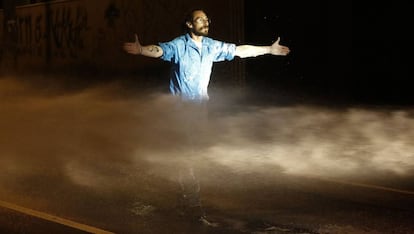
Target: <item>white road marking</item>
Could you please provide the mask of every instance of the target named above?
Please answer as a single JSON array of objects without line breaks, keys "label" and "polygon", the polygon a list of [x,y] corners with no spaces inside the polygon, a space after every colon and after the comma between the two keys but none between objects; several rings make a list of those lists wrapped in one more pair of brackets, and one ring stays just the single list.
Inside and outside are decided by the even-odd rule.
[{"label": "white road marking", "polygon": [[410,195],[414,195],[414,191],[413,191],[398,189],[387,187],[375,185],[362,183],[352,182],[343,181],[339,180],[331,179],[327,179],[317,178],[320,180],[336,183],[341,184],[359,187],[369,188],[372,189],[385,191],[403,194]]},{"label": "white road marking", "polygon": [[22,213],[28,215],[53,222],[53,223],[57,223],[77,229],[91,233],[100,234],[113,234],[113,232],[106,231],[101,229],[97,228],[87,225],[79,223],[66,219],[42,212],[19,206],[8,202],[2,201],[0,199],[0,206],[6,208]]}]

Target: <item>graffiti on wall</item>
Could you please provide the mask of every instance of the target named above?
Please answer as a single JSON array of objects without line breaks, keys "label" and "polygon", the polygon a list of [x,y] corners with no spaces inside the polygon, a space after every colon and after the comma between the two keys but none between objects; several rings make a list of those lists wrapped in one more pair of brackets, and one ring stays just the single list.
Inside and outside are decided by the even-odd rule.
[{"label": "graffiti on wall", "polygon": [[69,7],[58,8],[55,10],[51,10],[49,15],[50,19],[50,38],[52,42],[54,49],[54,56],[64,58],[68,57],[73,58],[78,58],[77,54],[85,48],[84,37],[85,39],[85,33],[89,30],[88,23],[88,17],[87,10],[84,8],[79,6],[74,9]]},{"label": "graffiti on wall", "polygon": [[33,17],[29,15],[23,16],[17,16],[16,23],[8,27],[8,32],[14,32],[14,36],[16,40],[16,50],[17,48],[16,55],[19,56],[25,55],[36,56],[43,56],[44,52],[43,52],[41,43],[42,39],[41,33],[42,31],[42,16],[35,16]]},{"label": "graffiti on wall", "polygon": [[[90,9],[88,4],[70,2],[63,4],[43,4],[32,7],[17,9],[14,21],[9,27],[8,38],[12,37],[11,46],[6,46],[9,57],[17,58],[20,64],[30,61],[36,64],[52,60],[57,63],[57,59],[65,63],[67,59],[73,60],[98,56],[100,61],[113,58],[113,54],[121,47],[111,48],[106,45],[120,45],[122,41],[133,40],[134,33],[138,33],[143,42],[154,43],[161,38],[170,38],[177,33],[185,3],[178,0],[165,1],[159,0],[145,1],[127,0],[109,1],[103,9],[101,19],[94,9]],[[164,17],[159,17],[161,11],[169,14]],[[89,15],[93,11],[95,15]],[[111,56],[104,54],[109,52]],[[92,25],[89,21],[94,22]]]},{"label": "graffiti on wall", "polygon": [[[56,3],[43,3],[32,6],[16,8],[16,15],[0,25],[0,64],[2,68],[7,67],[44,69],[38,65],[45,65],[49,68],[59,68],[63,66],[80,65],[103,67],[107,69],[129,68],[138,69],[145,68],[150,60],[138,64],[129,58],[122,49],[122,43],[134,40],[134,33],[138,34],[141,43],[146,44],[169,40],[182,33],[180,25],[188,8],[198,3],[211,9],[231,6],[227,4],[217,6],[214,2],[198,0],[152,0],[148,1],[142,0],[109,0],[99,1],[95,0],[81,1],[69,0]],[[228,34],[233,33],[233,28],[223,29]],[[5,16],[0,15],[0,19]],[[230,0],[221,0],[225,2]]]},{"label": "graffiti on wall", "polygon": [[47,56],[51,56],[55,58],[77,58],[79,53],[85,46],[84,39],[88,30],[88,14],[86,8],[78,6],[77,7],[65,6],[49,9],[47,8],[40,13],[18,13],[13,24],[8,25],[7,33],[13,34],[15,46],[14,56],[18,57],[23,56],[44,58]]}]

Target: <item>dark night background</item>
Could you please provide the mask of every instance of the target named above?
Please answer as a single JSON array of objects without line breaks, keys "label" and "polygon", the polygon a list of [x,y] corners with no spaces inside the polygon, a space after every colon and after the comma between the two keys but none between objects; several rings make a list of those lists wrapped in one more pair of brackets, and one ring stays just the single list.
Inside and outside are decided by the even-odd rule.
[{"label": "dark night background", "polygon": [[[187,219],[180,210],[186,174],[202,183],[192,183],[193,190],[200,189],[208,216],[220,224],[216,233],[413,233],[414,201],[414,146],[412,142],[414,130],[411,58],[413,37],[411,31],[414,14],[413,6],[400,0],[387,2],[308,0],[231,0],[241,4],[245,1],[245,38],[235,44],[269,45],[280,35],[282,45],[290,46],[291,52],[287,57],[267,55],[215,64],[213,72],[208,113],[180,105],[169,95],[146,95],[145,88],[168,90],[168,73],[170,65],[159,60],[125,54],[117,37],[97,48],[108,48],[107,53],[119,50],[120,56],[108,57],[110,62],[121,64],[131,58],[131,65],[124,69],[92,63],[78,59],[69,60],[69,67],[56,66],[57,73],[44,77],[23,66],[17,66],[24,75],[0,77],[0,209],[0,233],[7,233],[7,223],[21,233],[37,224],[24,208],[21,219],[3,201],[120,233],[212,233],[209,228]],[[211,34],[213,38],[236,36],[239,32],[215,34],[225,21],[232,22],[217,0],[212,11],[206,11],[212,19]],[[152,23],[139,35],[161,34],[170,40],[175,30],[163,31],[163,20],[171,20],[163,14],[151,14],[161,27],[152,31]],[[222,70],[245,62],[245,83],[241,93],[234,81],[243,83],[236,74],[244,69]],[[175,3],[180,1],[160,0],[155,5]],[[145,7],[152,7],[153,1],[145,1]],[[196,170],[187,170],[188,164]],[[189,194],[192,199],[198,191]]]},{"label": "dark night background", "polygon": [[409,32],[413,21],[413,7],[406,3],[395,1],[381,3],[377,2],[333,1],[274,1],[256,0],[246,2],[246,43],[270,44],[269,38],[282,37],[281,43],[290,47],[292,52],[287,59],[267,56],[247,60],[247,74],[246,78],[248,86],[263,89],[280,89],[295,92],[304,99],[317,97],[321,99],[370,104],[391,104],[404,105],[413,103],[413,97],[410,84],[411,72],[409,68],[411,61],[410,57],[413,38]]},{"label": "dark night background", "polygon": [[[246,66],[246,87],[264,95],[268,95],[288,93],[297,98],[296,102],[302,102],[310,99],[331,100],[357,103],[411,105],[414,101],[411,89],[411,57],[413,37],[411,31],[414,14],[414,8],[407,2],[402,1],[380,2],[375,1],[363,2],[341,0],[337,1],[317,0],[310,1],[298,0],[285,1],[245,0],[245,39],[244,43],[258,45],[269,45],[280,35],[282,44],[290,47],[292,53],[287,57],[280,57],[267,55],[256,58],[250,58],[244,59]],[[165,73],[154,74],[158,77],[155,85],[166,85]],[[211,32],[213,38],[215,27],[221,27],[213,22]],[[212,85],[218,80],[213,77]],[[223,83],[217,82],[218,87]]]}]

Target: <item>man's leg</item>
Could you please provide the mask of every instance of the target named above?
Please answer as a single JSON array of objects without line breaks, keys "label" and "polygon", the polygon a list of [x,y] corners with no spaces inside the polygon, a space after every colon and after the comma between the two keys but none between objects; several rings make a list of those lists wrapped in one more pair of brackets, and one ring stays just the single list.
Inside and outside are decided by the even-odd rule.
[{"label": "man's leg", "polygon": [[200,196],[200,187],[199,182],[195,176],[193,167],[189,166],[184,167],[179,171],[178,180],[180,188],[179,205],[181,209],[184,214],[194,218],[198,219],[206,215],[202,207]]},{"label": "man's leg", "polygon": [[208,122],[207,107],[206,103],[187,103],[183,105],[183,113],[185,117],[183,119],[182,117],[185,134],[185,143],[187,147],[186,152],[182,166],[179,171],[178,180],[181,192],[179,199],[179,203],[180,207],[185,214],[207,225],[216,226],[216,224],[207,221],[205,212],[202,205],[200,197],[200,185],[196,171],[195,173],[196,165],[192,162],[199,162],[198,158],[203,151],[203,147],[205,147],[206,132]]}]

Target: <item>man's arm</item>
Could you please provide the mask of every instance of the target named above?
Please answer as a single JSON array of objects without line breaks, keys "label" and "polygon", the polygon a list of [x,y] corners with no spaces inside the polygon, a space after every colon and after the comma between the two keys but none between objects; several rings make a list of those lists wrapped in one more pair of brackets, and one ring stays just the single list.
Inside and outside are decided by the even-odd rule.
[{"label": "man's arm", "polygon": [[252,57],[256,57],[256,56],[268,54],[285,56],[286,55],[290,52],[289,48],[285,46],[283,46],[279,44],[280,38],[279,38],[270,46],[262,46],[244,45],[240,45],[236,47],[236,49],[235,56],[242,57],[240,58]]},{"label": "man's arm", "polygon": [[123,48],[127,53],[138,55],[141,55],[149,57],[158,58],[162,56],[163,55],[163,51],[161,47],[157,45],[152,45],[142,46],[139,41],[137,36],[135,33],[135,42],[128,42],[124,43]]}]

